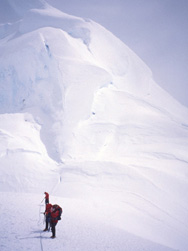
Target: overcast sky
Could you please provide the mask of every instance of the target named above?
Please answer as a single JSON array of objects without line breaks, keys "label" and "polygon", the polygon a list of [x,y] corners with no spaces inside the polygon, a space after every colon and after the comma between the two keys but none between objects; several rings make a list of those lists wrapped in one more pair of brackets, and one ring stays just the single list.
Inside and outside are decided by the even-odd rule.
[{"label": "overcast sky", "polygon": [[153,73],[153,79],[179,101],[188,107],[188,0],[45,0],[49,3],[67,13],[85,18],[89,18],[97,22],[109,30],[126,44],[130,48],[149,66]]}]

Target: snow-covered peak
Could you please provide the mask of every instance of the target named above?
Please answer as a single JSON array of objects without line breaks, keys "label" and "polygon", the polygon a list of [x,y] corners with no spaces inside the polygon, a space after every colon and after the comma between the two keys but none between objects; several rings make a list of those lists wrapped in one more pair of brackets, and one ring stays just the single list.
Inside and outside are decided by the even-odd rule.
[{"label": "snow-covered peak", "polygon": [[[87,157],[92,159],[96,155],[102,157],[101,150],[107,158],[106,152],[111,157],[116,158],[116,150],[112,155],[106,147],[102,150],[102,146],[107,141],[114,147],[114,142],[108,139],[107,134],[94,151],[89,135],[94,132],[93,137],[97,139],[99,134],[89,127],[98,123],[106,123],[108,128],[112,123],[119,132],[118,126],[126,125],[135,120],[135,114],[139,113],[136,120],[148,126],[148,121],[157,118],[156,123],[160,124],[164,116],[170,120],[186,124],[188,112],[153,81],[151,71],[139,57],[109,31],[94,22],[66,14],[48,5],[43,1],[18,1],[11,1],[13,8],[20,8],[24,14],[21,21],[1,26],[0,52],[2,59],[0,64],[1,70],[0,85],[1,89],[0,96],[0,113],[25,112],[30,112],[42,127],[41,137],[48,150],[49,155],[54,159],[59,160],[68,156],[72,158],[82,157],[82,147],[87,147],[88,152]],[[92,132],[85,136],[88,130]],[[82,138],[86,139],[85,144]]]}]

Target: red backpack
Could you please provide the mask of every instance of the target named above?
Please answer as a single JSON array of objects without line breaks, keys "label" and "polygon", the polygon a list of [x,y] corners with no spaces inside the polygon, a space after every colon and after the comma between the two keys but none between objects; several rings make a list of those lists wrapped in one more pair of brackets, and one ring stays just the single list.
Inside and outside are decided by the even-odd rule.
[{"label": "red backpack", "polygon": [[57,220],[61,220],[61,216],[63,211],[61,207],[59,205],[55,204],[54,206],[53,204],[53,209],[54,207],[56,211],[59,211],[59,214]]}]

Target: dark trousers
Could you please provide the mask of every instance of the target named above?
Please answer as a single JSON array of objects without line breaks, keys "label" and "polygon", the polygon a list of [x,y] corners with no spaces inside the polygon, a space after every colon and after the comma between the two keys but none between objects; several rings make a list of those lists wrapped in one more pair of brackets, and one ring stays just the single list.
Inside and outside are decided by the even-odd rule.
[{"label": "dark trousers", "polygon": [[49,223],[46,219],[46,229],[48,229],[48,223]]},{"label": "dark trousers", "polygon": [[54,238],[56,235],[55,236],[56,232],[55,225],[56,227],[57,223],[51,223],[52,235]]},{"label": "dark trousers", "polygon": [[51,218],[50,215],[47,215],[46,218],[46,228],[47,230],[50,223]]}]

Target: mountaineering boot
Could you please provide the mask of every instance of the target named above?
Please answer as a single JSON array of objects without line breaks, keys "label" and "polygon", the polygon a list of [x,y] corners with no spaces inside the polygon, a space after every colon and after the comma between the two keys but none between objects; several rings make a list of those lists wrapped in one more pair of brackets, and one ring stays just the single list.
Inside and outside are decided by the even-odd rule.
[{"label": "mountaineering boot", "polygon": [[42,231],[47,231],[49,229],[46,228]]},{"label": "mountaineering boot", "polygon": [[51,237],[52,239],[56,237],[52,235]]}]

